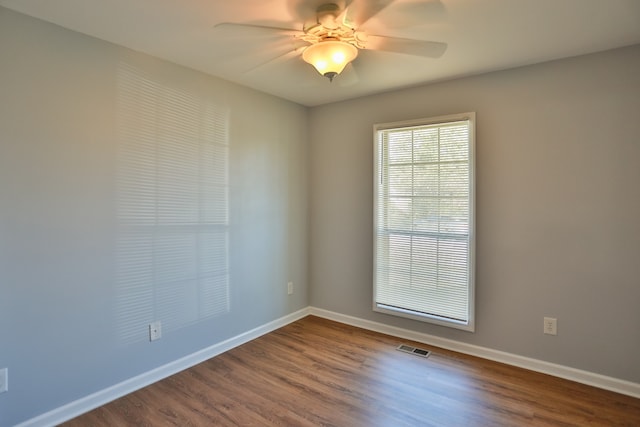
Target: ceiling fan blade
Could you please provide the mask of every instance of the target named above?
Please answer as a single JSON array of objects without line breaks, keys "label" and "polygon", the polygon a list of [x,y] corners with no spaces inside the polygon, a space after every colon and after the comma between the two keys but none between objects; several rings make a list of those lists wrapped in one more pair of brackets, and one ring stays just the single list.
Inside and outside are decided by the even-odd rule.
[{"label": "ceiling fan blade", "polygon": [[354,0],[347,8],[344,14],[343,21],[344,24],[352,28],[358,28],[362,26],[373,17],[394,2],[396,0],[373,0],[369,1],[365,0]]},{"label": "ceiling fan blade", "polygon": [[234,37],[283,36],[295,36],[303,34],[301,31],[289,28],[284,28],[260,25],[224,22],[215,25],[214,30],[223,34]]},{"label": "ceiling fan blade", "polygon": [[431,58],[437,58],[443,55],[447,48],[447,44],[439,42],[389,37],[372,35],[367,35],[366,49],[376,50],[403,54]]},{"label": "ceiling fan blade", "polygon": [[[300,55],[303,50],[308,46],[308,43],[298,40],[297,47],[294,46],[293,49],[286,52],[268,60],[257,65],[249,69],[244,72],[246,74],[250,73],[258,69],[263,67],[267,67],[283,63],[295,57]],[[300,44],[303,43],[304,45]]]}]

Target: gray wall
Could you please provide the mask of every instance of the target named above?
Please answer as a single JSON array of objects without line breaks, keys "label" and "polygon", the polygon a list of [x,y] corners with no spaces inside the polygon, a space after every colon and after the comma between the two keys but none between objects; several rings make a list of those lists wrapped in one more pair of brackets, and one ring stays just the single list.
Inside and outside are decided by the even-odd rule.
[{"label": "gray wall", "polygon": [[[10,390],[0,395],[0,425],[7,426],[23,421],[308,306],[307,279],[307,108],[241,87],[0,8],[0,368],[9,367]],[[194,315],[189,305],[202,297],[186,295],[194,289],[182,289],[163,303],[159,281],[145,279],[142,288],[122,283],[122,272],[128,259],[122,248],[120,218],[127,195],[122,195],[123,168],[136,157],[122,148],[128,134],[144,143],[144,120],[137,125],[124,106],[136,101],[135,91],[146,85],[151,100],[147,107],[167,110],[166,103],[187,101],[192,104],[175,109],[177,127],[193,105],[219,110],[228,134],[228,231],[229,295],[221,309]],[[188,150],[180,136],[203,124],[197,118],[183,129],[150,132],[176,136],[177,157]],[[162,340],[150,343],[147,337],[147,323],[160,318],[164,327]],[[151,317],[136,316],[136,309],[127,310],[127,303],[138,306]],[[291,279],[297,292],[287,297],[286,284]],[[145,307],[136,291],[149,292]],[[194,267],[187,262],[171,271]],[[179,317],[163,318],[168,309]]]},{"label": "gray wall", "polygon": [[[640,383],[640,309],[640,223],[640,141],[640,46],[390,93],[308,110],[302,107],[26,17],[0,7],[0,367],[10,367],[10,391],[0,395],[0,425],[12,425],[219,342],[308,305],[629,380]],[[151,317],[125,317],[124,302],[140,303],[134,288],[122,286],[122,249],[123,165],[136,156],[122,148],[129,134],[144,140],[145,121],[136,126],[125,107],[132,99],[131,85],[145,86],[160,99],[177,97],[222,111],[228,133],[229,285],[228,309],[191,318],[185,305],[179,320],[160,318],[166,326],[161,340],[150,344],[146,338],[147,321],[158,319],[160,291],[152,286]],[[372,124],[467,111],[477,112],[477,331],[471,334],[372,312]],[[559,336],[542,335],[542,316],[559,318]],[[294,280],[296,293],[288,298],[285,283]]]},{"label": "gray wall", "polygon": [[[640,125],[640,46],[424,86],[315,108],[310,115],[311,148],[310,259],[311,305],[323,309],[640,383]],[[476,333],[460,331],[372,312],[372,219],[372,124],[465,112],[476,111],[477,164]],[[558,336],[542,334],[543,316],[558,317]]]}]

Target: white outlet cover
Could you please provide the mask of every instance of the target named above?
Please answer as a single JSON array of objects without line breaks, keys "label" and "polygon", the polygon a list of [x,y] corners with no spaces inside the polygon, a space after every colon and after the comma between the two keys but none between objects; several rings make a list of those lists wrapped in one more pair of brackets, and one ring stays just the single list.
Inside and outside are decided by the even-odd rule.
[{"label": "white outlet cover", "polygon": [[0,393],[2,393],[8,391],[8,368],[2,368],[4,369],[0,369]]},{"label": "white outlet cover", "polygon": [[161,324],[160,320],[149,324],[149,337],[150,341],[154,341],[160,339],[162,335]]},{"label": "white outlet cover", "polygon": [[548,317],[544,317],[544,333],[550,335],[557,335],[557,319],[555,318]]}]

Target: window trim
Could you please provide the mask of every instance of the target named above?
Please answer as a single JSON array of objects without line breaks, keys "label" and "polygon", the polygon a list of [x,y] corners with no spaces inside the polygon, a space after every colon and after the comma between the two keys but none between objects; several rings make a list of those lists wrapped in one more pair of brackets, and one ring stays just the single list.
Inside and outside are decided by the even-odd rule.
[{"label": "window trim", "polygon": [[[374,165],[373,184],[374,195],[373,207],[373,311],[467,331],[475,332],[475,224],[476,220],[475,197],[475,184],[476,180],[475,173],[475,112],[463,113],[403,121],[375,124],[373,130]],[[377,243],[379,182],[381,178],[382,164],[381,147],[379,139],[379,131],[401,128],[442,124],[456,121],[469,121],[469,127],[469,226],[468,297],[468,321],[464,321],[428,314],[417,313],[409,310],[376,303],[377,287]]]}]

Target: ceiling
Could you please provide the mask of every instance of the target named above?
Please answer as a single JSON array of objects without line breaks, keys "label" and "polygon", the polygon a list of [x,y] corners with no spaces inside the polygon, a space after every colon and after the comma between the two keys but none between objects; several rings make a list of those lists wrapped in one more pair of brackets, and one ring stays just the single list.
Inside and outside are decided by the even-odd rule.
[{"label": "ceiling", "polygon": [[[291,38],[282,36],[265,36],[259,31],[222,31],[214,25],[221,23],[248,23],[300,30],[303,24],[302,14],[306,16],[320,4],[330,2],[365,8],[375,4],[385,4],[385,0],[122,0],[0,0],[0,5],[67,28],[145,53],[308,106],[314,106],[395,89],[594,52],[640,43],[640,0],[396,0],[358,28],[370,34],[442,42],[448,45],[444,55],[435,59],[368,50],[362,51],[351,67],[332,82],[321,76],[298,56],[285,55],[292,50]],[[288,59],[270,61],[281,55]]]}]

